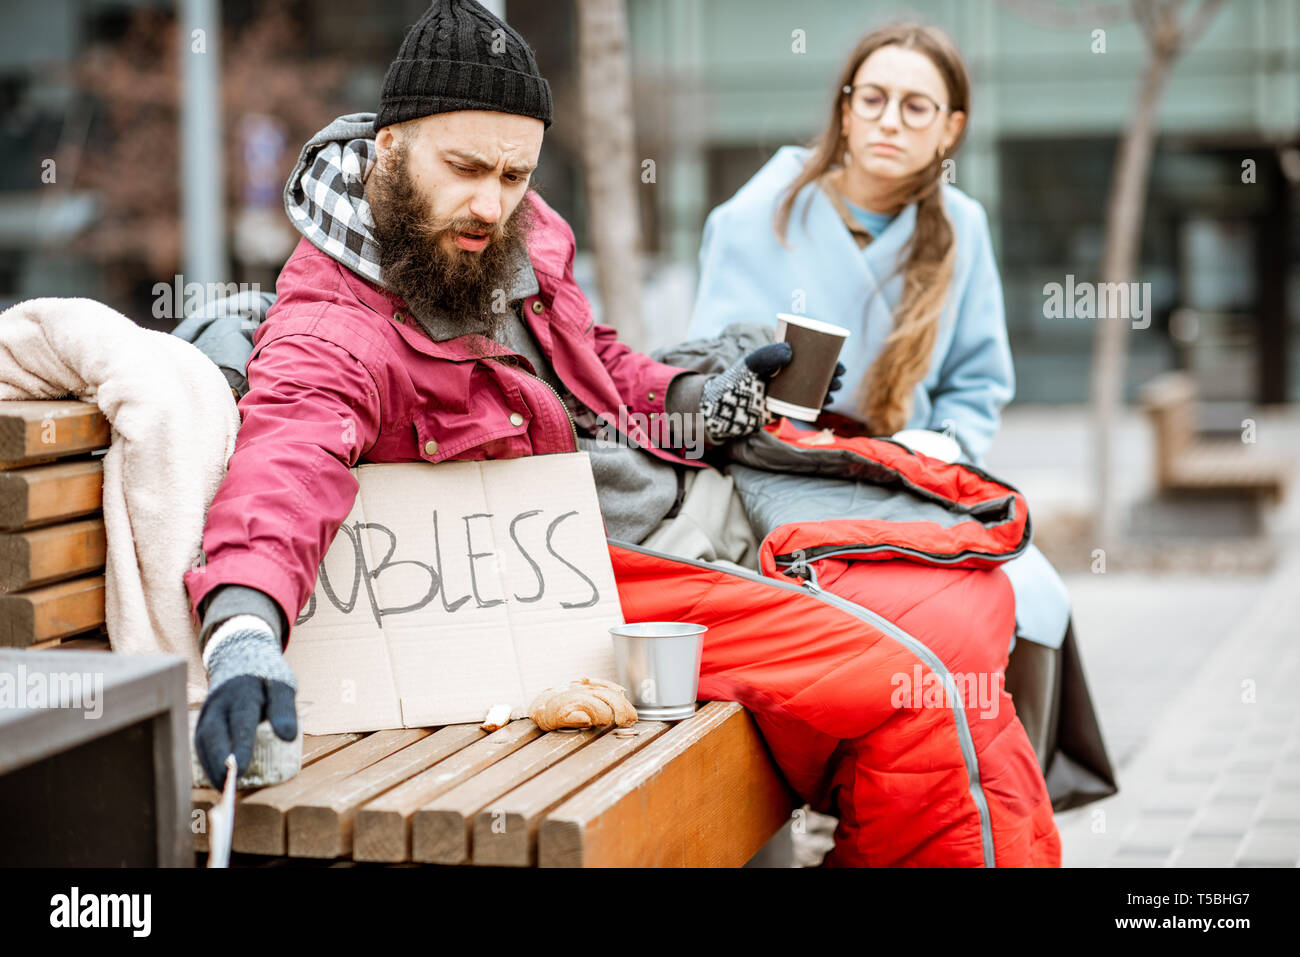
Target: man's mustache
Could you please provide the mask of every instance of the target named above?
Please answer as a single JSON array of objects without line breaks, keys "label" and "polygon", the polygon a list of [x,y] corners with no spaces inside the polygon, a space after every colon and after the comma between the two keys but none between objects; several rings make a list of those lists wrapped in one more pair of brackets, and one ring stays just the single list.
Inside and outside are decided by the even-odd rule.
[{"label": "man's mustache", "polygon": [[424,224],[422,230],[427,237],[432,239],[447,235],[468,234],[487,237],[491,244],[505,239],[509,232],[504,221],[492,225],[473,218],[457,218],[440,224]]}]

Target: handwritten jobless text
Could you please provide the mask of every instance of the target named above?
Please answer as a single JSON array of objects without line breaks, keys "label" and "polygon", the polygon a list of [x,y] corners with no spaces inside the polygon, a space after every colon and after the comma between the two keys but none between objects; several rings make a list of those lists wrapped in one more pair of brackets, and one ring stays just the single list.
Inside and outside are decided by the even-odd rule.
[{"label": "handwritten jobless text", "polygon": [[[500,556],[483,544],[490,536],[492,513],[478,512],[459,516],[459,521],[449,524],[463,528],[463,551],[459,533],[441,529],[438,510],[431,512],[432,555],[398,558],[400,547],[396,532],[379,522],[342,523],[337,535],[350,543],[353,562],[346,598],[340,598],[339,582],[331,578],[323,563],[318,570],[318,591],[341,614],[353,614],[361,598],[362,590],[375,623],[380,626],[384,617],[419,611],[438,598],[444,611],[451,614],[473,602],[473,608],[488,608],[512,601],[524,604],[544,602],[548,588],[548,575],[556,575],[555,562],[562,566],[560,574],[577,576],[591,593],[580,601],[559,600],[559,606],[566,609],[594,607],[601,597],[592,577],[558,552],[555,541],[558,528],[567,520],[578,515],[576,510],[565,511],[548,520],[542,509],[531,509],[514,514],[508,525],[511,553]],[[484,594],[477,565],[488,560],[517,560],[524,561],[535,579],[535,592],[505,596]],[[381,607],[376,582],[383,573],[401,566],[419,568],[421,583],[427,575],[427,588],[417,600],[397,607]],[[452,595],[451,563],[459,563],[467,571],[468,591]],[[528,533],[535,534],[545,522],[543,549],[554,561],[546,560],[547,570],[538,561],[545,558],[535,544],[531,550],[521,539]],[[386,541],[384,555],[371,567],[371,556],[379,550],[363,548],[363,535],[373,547],[376,534]],[[319,606],[314,592],[294,625],[298,627],[311,619]],[[443,534],[449,537],[447,553],[448,565],[444,563]]]}]

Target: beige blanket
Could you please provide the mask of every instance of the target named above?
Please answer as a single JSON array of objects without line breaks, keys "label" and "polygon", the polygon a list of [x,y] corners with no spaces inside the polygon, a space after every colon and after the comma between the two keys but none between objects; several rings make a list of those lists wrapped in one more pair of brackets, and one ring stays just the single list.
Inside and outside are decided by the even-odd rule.
[{"label": "beige blanket", "polygon": [[192,344],[176,337],[143,328],[102,303],[82,298],[45,298],[23,301],[0,314],[0,400],[74,398],[96,403],[111,425],[111,443],[103,461],[103,513],[106,531],[106,625],[113,650],[126,653],[173,653],[187,659],[187,689],[190,706],[202,703],[207,686],[183,575],[199,558],[206,511],[225,474],[240,422],[234,398],[219,368]]}]

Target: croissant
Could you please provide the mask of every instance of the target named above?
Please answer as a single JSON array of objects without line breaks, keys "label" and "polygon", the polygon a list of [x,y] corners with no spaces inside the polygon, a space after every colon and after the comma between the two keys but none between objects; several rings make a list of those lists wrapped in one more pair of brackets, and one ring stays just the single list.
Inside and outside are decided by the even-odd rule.
[{"label": "croissant", "polygon": [[535,698],[529,708],[529,717],[544,731],[566,728],[601,727],[612,723],[620,728],[637,723],[637,713],[625,696],[622,686],[605,680],[584,678],[569,682],[567,687],[546,689]]}]

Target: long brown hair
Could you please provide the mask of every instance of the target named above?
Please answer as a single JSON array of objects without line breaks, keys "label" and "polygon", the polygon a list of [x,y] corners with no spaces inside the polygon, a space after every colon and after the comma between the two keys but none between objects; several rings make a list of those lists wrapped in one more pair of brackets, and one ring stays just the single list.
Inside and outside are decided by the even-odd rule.
[{"label": "long brown hair", "polygon": [[[881,284],[901,270],[904,274],[904,288],[891,331],[881,351],[865,375],[866,387],[860,394],[858,411],[872,435],[887,435],[904,428],[911,413],[912,391],[928,372],[941,314],[951,281],[955,256],[955,233],[944,208],[940,186],[944,160],[954,154],[964,139],[967,122],[948,151],[937,155],[928,165],[900,182],[887,201],[892,212],[917,202],[915,229],[896,268]],[[950,38],[938,28],[913,22],[899,22],[876,29],[861,39],[848,57],[836,81],[829,122],[820,136],[811,142],[812,155],[785,192],[774,217],[774,228],[783,246],[795,201],[803,188],[842,168],[847,147],[841,109],[845,96],[843,88],[851,84],[862,63],[877,49],[891,44],[916,50],[930,58],[947,86],[951,111],[969,114],[969,79],[963,60]]]}]

